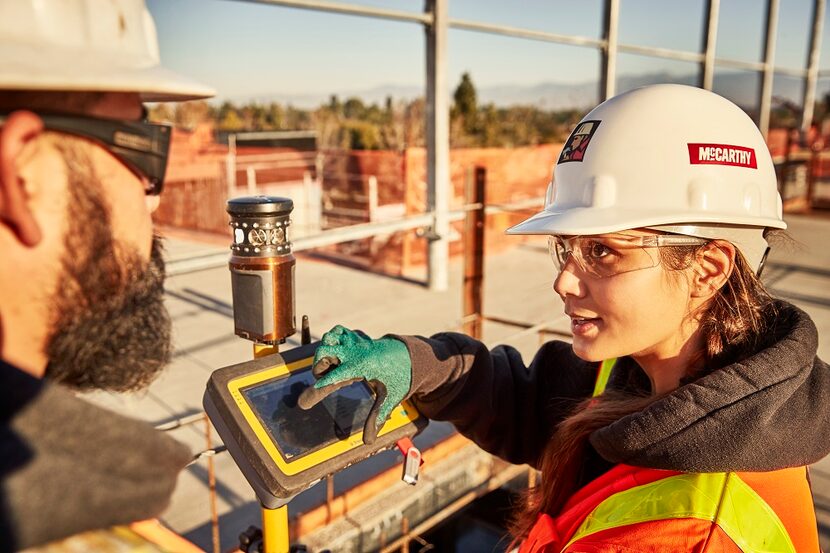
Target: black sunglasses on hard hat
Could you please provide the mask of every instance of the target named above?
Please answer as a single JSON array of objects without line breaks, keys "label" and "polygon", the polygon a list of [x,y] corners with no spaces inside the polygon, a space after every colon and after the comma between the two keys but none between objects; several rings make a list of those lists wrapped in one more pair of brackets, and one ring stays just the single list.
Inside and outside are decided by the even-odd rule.
[{"label": "black sunglasses on hard hat", "polygon": [[[145,193],[149,195],[157,195],[161,193],[168,160],[171,134],[171,126],[143,121],[129,121],[104,119],[72,115],[44,114],[38,113],[44,124],[45,129],[77,136],[94,141],[103,147],[141,178],[146,179]],[[4,124],[9,113],[0,114],[0,127]]]}]

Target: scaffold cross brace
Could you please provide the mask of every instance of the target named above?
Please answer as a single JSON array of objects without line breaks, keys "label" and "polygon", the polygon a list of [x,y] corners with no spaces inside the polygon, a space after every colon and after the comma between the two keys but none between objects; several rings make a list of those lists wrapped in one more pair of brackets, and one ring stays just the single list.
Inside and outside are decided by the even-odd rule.
[{"label": "scaffold cross brace", "polygon": [[410,438],[406,437],[396,442],[398,448],[404,457],[402,480],[408,484],[413,485],[417,484],[420,468],[423,462],[420,450],[415,446]]}]

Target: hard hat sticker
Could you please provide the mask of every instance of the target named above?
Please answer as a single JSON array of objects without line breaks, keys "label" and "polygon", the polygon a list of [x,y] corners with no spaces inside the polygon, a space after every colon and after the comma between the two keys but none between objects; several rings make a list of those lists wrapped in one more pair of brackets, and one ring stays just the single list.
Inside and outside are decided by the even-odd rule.
[{"label": "hard hat sticker", "polygon": [[733,166],[748,168],[757,169],[757,164],[755,152],[752,148],[732,145],[716,144],[689,143],[688,147],[690,162],[692,164],[711,164]]},{"label": "hard hat sticker", "polygon": [[557,164],[567,162],[582,161],[586,152],[592,137],[601,122],[597,120],[591,121],[583,121],[577,126],[567,140],[558,160]]}]

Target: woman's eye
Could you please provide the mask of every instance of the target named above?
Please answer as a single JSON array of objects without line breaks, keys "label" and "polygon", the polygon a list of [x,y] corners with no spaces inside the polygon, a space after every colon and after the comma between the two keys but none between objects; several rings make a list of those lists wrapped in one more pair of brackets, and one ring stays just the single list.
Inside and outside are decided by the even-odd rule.
[{"label": "woman's eye", "polygon": [[612,250],[603,244],[598,242],[593,242],[589,244],[588,251],[589,257],[593,260],[601,259],[612,253]]}]

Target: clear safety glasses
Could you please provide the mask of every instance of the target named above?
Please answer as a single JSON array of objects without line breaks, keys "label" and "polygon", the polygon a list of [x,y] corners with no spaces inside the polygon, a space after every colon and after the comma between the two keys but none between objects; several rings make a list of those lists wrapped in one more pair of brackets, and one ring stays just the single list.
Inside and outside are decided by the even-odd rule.
[{"label": "clear safety glasses", "polygon": [[597,278],[607,278],[618,274],[645,269],[656,266],[659,262],[658,248],[662,247],[703,245],[709,241],[701,238],[677,235],[630,235],[618,233],[592,236],[575,236],[566,238],[559,236],[549,236],[548,241],[549,252],[558,271],[563,271],[568,260],[572,259],[581,272]]}]

